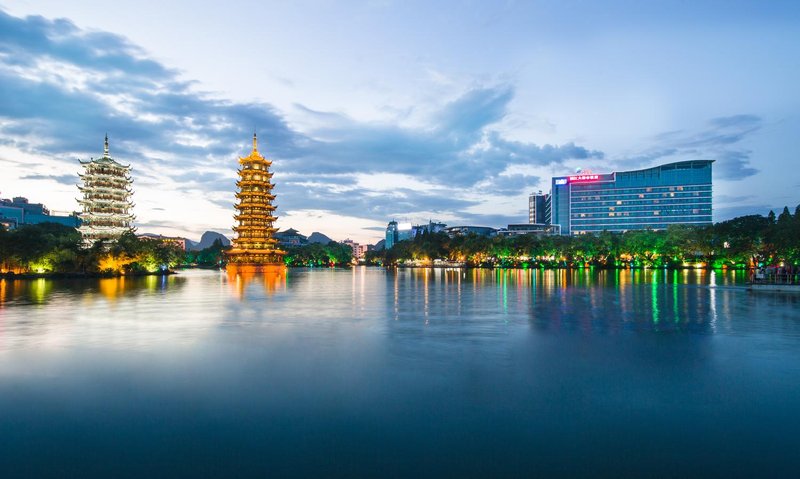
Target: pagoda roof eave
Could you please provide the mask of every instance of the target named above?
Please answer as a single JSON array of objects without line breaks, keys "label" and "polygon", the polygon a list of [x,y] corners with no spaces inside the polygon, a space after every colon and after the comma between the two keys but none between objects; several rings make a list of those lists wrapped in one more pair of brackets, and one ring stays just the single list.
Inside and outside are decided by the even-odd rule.
[{"label": "pagoda roof eave", "polygon": [[109,157],[102,157],[102,158],[86,160],[80,160],[79,158],[79,163],[83,165],[94,164],[108,164],[122,168],[127,169],[131,168],[131,164],[124,165]]}]

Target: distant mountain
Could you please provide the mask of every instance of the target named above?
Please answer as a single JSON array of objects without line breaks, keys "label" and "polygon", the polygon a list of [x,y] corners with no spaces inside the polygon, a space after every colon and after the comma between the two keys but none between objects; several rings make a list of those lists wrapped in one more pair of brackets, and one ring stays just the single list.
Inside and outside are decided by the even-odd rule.
[{"label": "distant mountain", "polygon": [[375,244],[373,249],[377,251],[381,251],[381,250],[385,249],[385,239],[382,239]]},{"label": "distant mountain", "polygon": [[229,239],[223,235],[219,233],[211,231],[205,231],[202,236],[199,243],[187,240],[187,250],[194,251],[201,250],[209,247],[213,245],[214,241],[218,239],[221,241],[223,246],[229,246],[231,243]]},{"label": "distant mountain", "polygon": [[326,245],[333,240],[327,236],[321,233],[317,232],[313,232],[308,238],[308,243],[318,243]]}]

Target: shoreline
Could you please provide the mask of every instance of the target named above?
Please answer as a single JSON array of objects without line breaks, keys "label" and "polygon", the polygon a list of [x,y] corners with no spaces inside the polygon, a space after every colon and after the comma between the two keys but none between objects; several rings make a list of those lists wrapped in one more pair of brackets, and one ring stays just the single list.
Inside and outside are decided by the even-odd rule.
[{"label": "shoreline", "polygon": [[166,271],[146,272],[136,272],[124,274],[122,273],[94,273],[72,272],[29,273],[20,273],[8,272],[0,273],[0,279],[10,279],[14,280],[19,279],[98,279],[128,277],[163,276],[167,276],[177,274],[177,271],[167,270]]},{"label": "shoreline", "polygon": [[[622,270],[638,271],[653,270],[676,271],[749,271],[753,268],[723,268],[683,266],[603,266],[599,265],[579,266],[568,266],[537,265],[523,266],[519,265],[509,266],[495,265],[491,266],[453,265],[372,265],[363,264],[354,265],[348,265],[322,266],[287,266],[287,270],[298,269],[319,269],[366,267],[389,269],[427,269],[500,270],[589,270],[593,269],[602,270]],[[176,275],[185,270],[214,270],[225,271],[225,268],[196,266],[180,266],[167,271],[120,273],[88,273],[78,272],[22,273],[6,272],[0,273],[0,279],[85,279],[131,277],[160,276]]]}]

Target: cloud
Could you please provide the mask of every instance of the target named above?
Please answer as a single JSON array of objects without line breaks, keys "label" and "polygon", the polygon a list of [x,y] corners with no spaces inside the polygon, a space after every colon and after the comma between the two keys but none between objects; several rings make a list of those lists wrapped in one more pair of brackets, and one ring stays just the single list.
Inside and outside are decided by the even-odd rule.
[{"label": "cloud", "polygon": [[236,104],[193,91],[189,83],[179,81],[177,72],[147,58],[145,52],[122,37],[108,33],[81,30],[67,20],[48,20],[41,17],[15,18],[0,10],[0,95],[4,99],[0,106],[0,116],[8,120],[0,129],[3,142],[25,150],[54,155],[68,153],[97,154],[103,133],[110,132],[115,154],[138,164],[162,163],[168,155],[173,158],[171,167],[195,166],[201,160],[230,158],[240,145],[246,144],[249,131],[256,125],[270,140],[272,150],[289,157],[297,148],[298,135],[287,127],[283,119],[269,104]]},{"label": "cloud", "polygon": [[636,168],[657,162],[697,159],[715,160],[714,175],[719,179],[736,181],[755,175],[760,171],[750,165],[751,151],[737,145],[762,128],[763,121],[759,116],[751,114],[741,114],[715,118],[708,121],[706,127],[698,131],[690,132],[683,130],[676,130],[662,133],[654,137],[654,145],[644,152],[619,160],[618,164]]},{"label": "cloud", "polygon": [[[228,209],[233,199],[236,157],[247,152],[252,128],[259,130],[260,149],[273,158],[280,210],[322,209],[343,215],[379,220],[426,211],[452,217],[477,218],[462,212],[480,203],[485,195],[517,195],[539,182],[538,177],[503,174],[510,165],[556,166],[567,161],[603,158],[603,153],[570,142],[562,145],[540,145],[506,139],[499,128],[516,94],[512,85],[479,85],[430,107],[431,114],[411,127],[388,122],[360,122],[340,113],[319,111],[297,103],[296,110],[314,120],[303,132],[289,125],[282,113],[268,103],[235,103],[197,90],[196,85],[182,80],[179,72],[152,59],[147,52],[123,37],[107,32],[83,30],[68,20],[32,16],[18,19],[0,10],[0,139],[0,144],[75,166],[77,157],[99,156],[103,134],[110,134],[112,156],[133,166],[134,177],[142,184],[173,189],[180,193],[202,190],[212,204]],[[425,186],[417,189],[401,183],[380,189],[362,186],[356,179],[361,175],[387,175],[408,177]],[[29,175],[29,179],[46,179],[66,183],[66,175]]]},{"label": "cloud", "polygon": [[71,174],[57,175],[29,174],[20,177],[20,179],[35,180],[43,180],[54,181],[61,184],[68,185],[76,185],[79,181],[79,176]]},{"label": "cloud", "polygon": [[749,165],[749,161],[751,153],[749,150],[740,150],[738,151],[725,151],[719,152],[716,156],[717,163],[714,166],[714,173],[717,178],[727,180],[740,180],[756,174],[760,171]]},{"label": "cloud", "polygon": [[489,181],[486,190],[494,195],[507,196],[518,195],[535,187],[540,182],[540,178],[536,176],[532,176],[517,174],[513,175],[500,175]]}]

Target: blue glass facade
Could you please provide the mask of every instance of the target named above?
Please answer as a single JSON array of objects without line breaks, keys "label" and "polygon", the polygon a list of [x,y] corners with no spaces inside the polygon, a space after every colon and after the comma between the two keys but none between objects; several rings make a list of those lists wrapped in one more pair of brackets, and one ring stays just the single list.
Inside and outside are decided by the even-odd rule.
[{"label": "blue glass facade", "polygon": [[672,224],[708,225],[712,223],[712,160],[699,160],[672,163],[642,170],[619,172],[608,174],[585,174],[552,178],[551,223],[561,225],[561,234],[579,234],[599,232],[605,230],[617,232],[640,229],[663,229]]}]

